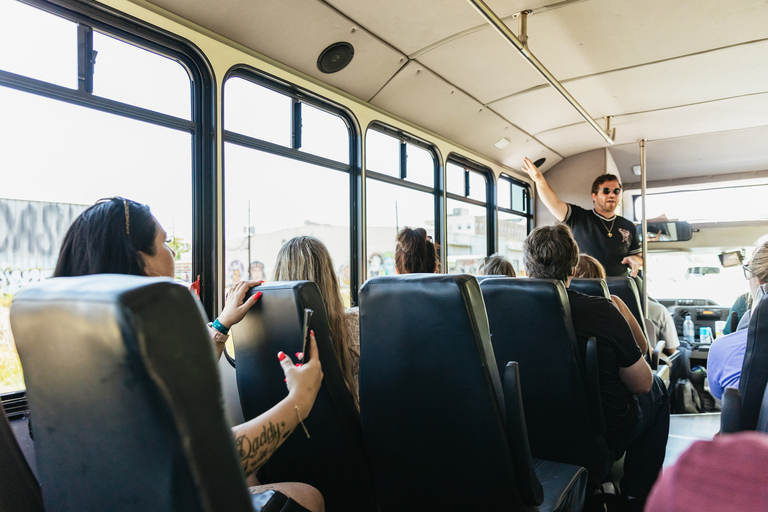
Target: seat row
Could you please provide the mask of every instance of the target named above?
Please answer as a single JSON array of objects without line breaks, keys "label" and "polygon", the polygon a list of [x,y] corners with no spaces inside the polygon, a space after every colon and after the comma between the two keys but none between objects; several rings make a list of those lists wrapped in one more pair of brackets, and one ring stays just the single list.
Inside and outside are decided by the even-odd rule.
[{"label": "seat row", "polygon": [[[311,438],[295,432],[267,461],[260,475],[261,482],[300,481],[315,485],[324,495],[328,511],[438,509],[581,510],[587,478],[599,483],[614,460],[605,447],[594,341],[581,354],[572,329],[568,299],[561,281],[491,277],[479,283],[472,275],[411,275],[372,278],[360,289],[360,413],[349,395],[335,356],[320,293],[313,282],[269,282],[260,287],[263,297],[234,329],[237,382],[245,420],[259,415],[286,395],[281,369],[273,360],[277,351],[301,351],[301,324],[304,308],[314,309],[313,324],[325,378],[312,411],[305,422]],[[92,276],[52,280],[19,294],[14,301],[12,323],[24,368],[35,433],[38,473],[47,510],[111,508],[117,510],[179,510],[182,504],[194,510],[251,510],[235,450],[223,414],[221,392],[201,312],[187,291],[173,283],[129,276]]]}]

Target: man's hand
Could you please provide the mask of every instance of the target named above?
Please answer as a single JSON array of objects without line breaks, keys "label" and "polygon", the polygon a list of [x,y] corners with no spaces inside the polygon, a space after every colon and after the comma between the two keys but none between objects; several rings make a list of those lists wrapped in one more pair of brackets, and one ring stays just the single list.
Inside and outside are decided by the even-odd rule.
[{"label": "man's hand", "polygon": [[525,157],[522,167],[522,170],[528,174],[534,182],[539,182],[544,179],[543,175],[541,172],[533,163],[528,157]]},{"label": "man's hand", "polygon": [[629,255],[622,260],[621,264],[629,265],[631,270],[630,275],[631,277],[635,277],[640,269],[643,265],[643,258],[638,255]]}]

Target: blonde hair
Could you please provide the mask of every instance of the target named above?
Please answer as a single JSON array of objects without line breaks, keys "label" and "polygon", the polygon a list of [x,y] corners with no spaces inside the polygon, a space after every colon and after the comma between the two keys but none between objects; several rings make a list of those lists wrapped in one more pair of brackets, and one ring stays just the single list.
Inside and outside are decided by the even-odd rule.
[{"label": "blonde hair", "polygon": [[575,269],[575,278],[597,278],[606,279],[606,272],[602,264],[595,258],[586,254],[580,254],[578,262]]},{"label": "blonde hair", "polygon": [[307,280],[317,284],[325,306],[333,345],[347,386],[355,401],[357,396],[357,385],[352,373],[352,364],[349,346],[350,334],[345,318],[345,310],[341,294],[338,278],[334,270],[332,259],[325,245],[319,240],[313,237],[305,236],[298,236],[285,243],[278,253],[274,273],[274,281],[284,281]]},{"label": "blonde hair", "polygon": [[764,283],[768,283],[768,236],[763,236],[756,243],[757,246],[750,261],[749,266],[753,273],[758,279],[760,281]]}]

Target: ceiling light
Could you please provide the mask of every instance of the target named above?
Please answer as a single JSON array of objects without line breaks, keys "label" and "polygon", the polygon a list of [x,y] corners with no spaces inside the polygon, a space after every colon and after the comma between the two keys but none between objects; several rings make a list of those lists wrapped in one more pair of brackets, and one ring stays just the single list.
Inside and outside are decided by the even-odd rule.
[{"label": "ceiling light", "polygon": [[639,165],[634,165],[633,167],[632,165],[632,170],[633,174],[638,176],[641,175],[641,166]]},{"label": "ceiling light", "polygon": [[501,137],[494,145],[499,149],[504,149],[509,145],[511,141],[505,137]]}]

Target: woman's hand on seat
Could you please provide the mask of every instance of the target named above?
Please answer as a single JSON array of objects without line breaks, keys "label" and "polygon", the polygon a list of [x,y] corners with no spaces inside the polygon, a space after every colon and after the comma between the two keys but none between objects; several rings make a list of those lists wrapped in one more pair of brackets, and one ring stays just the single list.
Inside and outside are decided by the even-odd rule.
[{"label": "woman's hand on seat", "polygon": [[247,312],[258,300],[262,294],[259,292],[255,293],[251,298],[244,302],[245,296],[250,288],[263,284],[263,281],[240,281],[231,288],[227,296],[225,306],[222,312],[218,317],[219,322],[226,328],[230,328],[235,324],[242,320]]},{"label": "woman's hand on seat", "polygon": [[286,382],[289,392],[289,397],[298,406],[302,420],[308,416],[313,405],[320,388],[323,376],[316,340],[313,331],[310,335],[309,351],[308,362],[303,364],[299,363],[295,365],[290,357],[282,352],[277,354],[286,378]]}]

